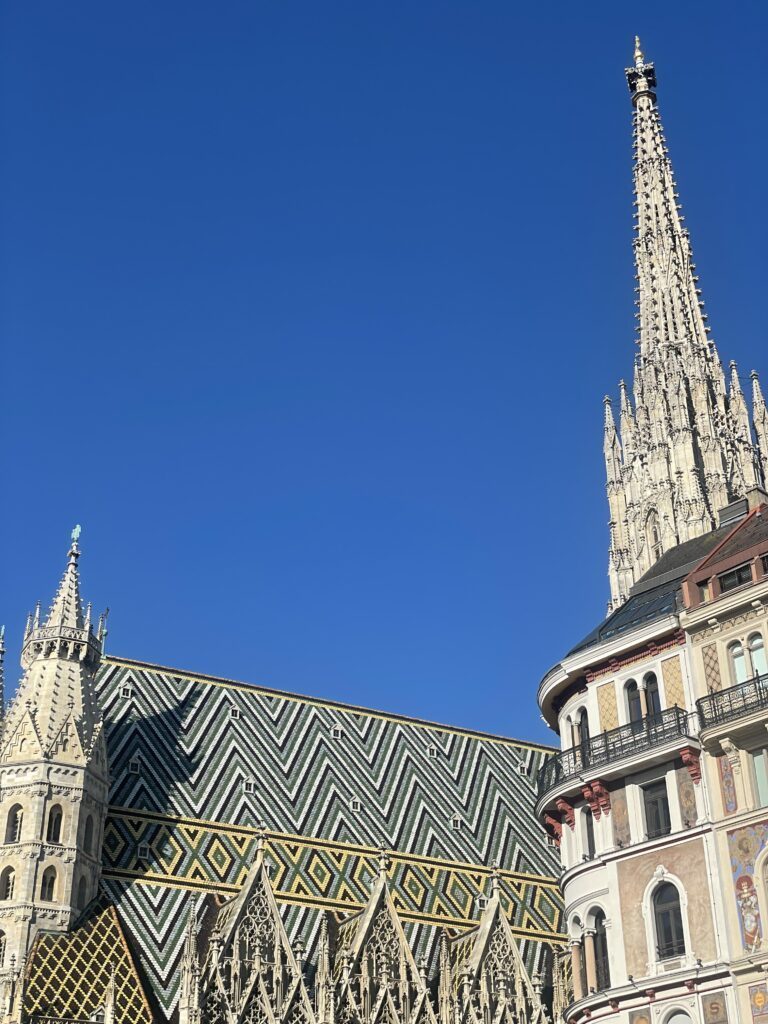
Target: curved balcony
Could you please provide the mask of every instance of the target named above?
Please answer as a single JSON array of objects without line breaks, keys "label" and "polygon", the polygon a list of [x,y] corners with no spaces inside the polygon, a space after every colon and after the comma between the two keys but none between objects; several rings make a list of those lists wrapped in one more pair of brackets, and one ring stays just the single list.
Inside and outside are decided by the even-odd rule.
[{"label": "curved balcony", "polygon": [[577,778],[587,771],[591,773],[597,769],[602,769],[616,762],[684,738],[690,738],[697,733],[696,716],[676,706],[647,716],[643,719],[608,731],[591,738],[580,746],[558,753],[549,758],[536,776],[537,797],[540,802],[547,794],[572,778]]},{"label": "curved balcony", "polygon": [[724,690],[717,691],[697,700],[696,704],[701,721],[702,730],[745,718],[768,708],[768,674],[762,674]]}]

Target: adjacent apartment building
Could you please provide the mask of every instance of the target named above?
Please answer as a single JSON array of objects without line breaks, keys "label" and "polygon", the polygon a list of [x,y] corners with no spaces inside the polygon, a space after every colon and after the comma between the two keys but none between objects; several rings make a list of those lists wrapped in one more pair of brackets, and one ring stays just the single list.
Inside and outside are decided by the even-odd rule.
[{"label": "adjacent apartment building", "polygon": [[751,402],[744,396],[735,363],[727,381],[709,331],[658,110],[654,67],[644,57],[638,42],[627,76],[634,112],[635,248],[639,337],[632,396],[621,382],[617,429],[610,400],[606,397],[604,443],[610,512],[610,616],[548,672],[537,691],[543,717],[560,736],[561,752],[542,766],[537,779],[537,814],[560,846],[568,955],[562,961],[555,1013],[569,1024],[594,1020],[627,1024],[768,1024],[768,952],[763,939],[763,920],[768,913],[768,571],[768,415],[756,372],[751,375]]}]

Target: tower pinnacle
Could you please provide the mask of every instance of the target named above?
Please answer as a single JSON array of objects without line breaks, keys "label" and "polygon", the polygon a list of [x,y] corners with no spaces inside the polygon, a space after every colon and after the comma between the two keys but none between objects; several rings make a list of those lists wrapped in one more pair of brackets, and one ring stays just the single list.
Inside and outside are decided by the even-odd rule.
[{"label": "tower pinnacle", "polygon": [[666,550],[715,528],[719,509],[756,487],[765,487],[766,459],[759,424],[762,411],[759,399],[753,402],[757,444],[753,438],[748,409],[734,366],[729,389],[710,330],[657,104],[655,65],[647,60],[636,36],[633,65],[625,70],[633,107],[635,223],[634,256],[636,270],[639,344],[633,387],[634,408],[625,388],[621,387],[620,440],[605,451],[611,530],[609,569],[612,609],[623,603],[632,585]]}]

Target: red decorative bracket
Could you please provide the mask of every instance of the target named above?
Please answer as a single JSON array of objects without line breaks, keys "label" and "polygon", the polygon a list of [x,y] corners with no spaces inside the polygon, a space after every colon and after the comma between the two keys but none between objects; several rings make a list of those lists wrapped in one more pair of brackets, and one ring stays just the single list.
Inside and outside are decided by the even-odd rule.
[{"label": "red decorative bracket", "polygon": [[575,826],[575,813],[573,805],[568,802],[565,798],[561,797],[555,801],[556,807],[561,814],[563,819],[570,829],[573,831]]},{"label": "red decorative bracket", "polygon": [[590,783],[592,793],[597,802],[599,810],[608,815],[610,814],[611,804],[610,792],[602,780],[598,779]]},{"label": "red decorative bracket", "polygon": [[544,814],[544,821],[545,829],[559,848],[562,836],[562,823],[559,815],[552,814],[548,812]]},{"label": "red decorative bracket", "polygon": [[680,750],[681,759],[684,765],[687,769],[694,784],[698,785],[701,779],[700,751],[690,746],[686,746]]},{"label": "red decorative bracket", "polygon": [[594,820],[599,820],[602,810],[598,797],[594,790],[592,783],[582,785],[581,791],[590,809]]}]

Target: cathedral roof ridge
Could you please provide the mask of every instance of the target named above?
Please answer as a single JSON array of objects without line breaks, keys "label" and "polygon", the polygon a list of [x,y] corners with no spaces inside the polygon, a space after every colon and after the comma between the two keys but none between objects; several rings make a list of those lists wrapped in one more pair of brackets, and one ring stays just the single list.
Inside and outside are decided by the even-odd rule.
[{"label": "cathedral roof ridge", "polygon": [[547,753],[559,749],[552,745],[505,736],[485,731],[382,710],[337,700],[293,692],[263,685],[160,664],[111,654],[102,659],[103,664],[112,664],[165,673],[212,685],[260,693],[299,703],[305,703],[342,710],[390,721],[414,725],[421,728],[465,736],[525,749],[538,750]]}]

